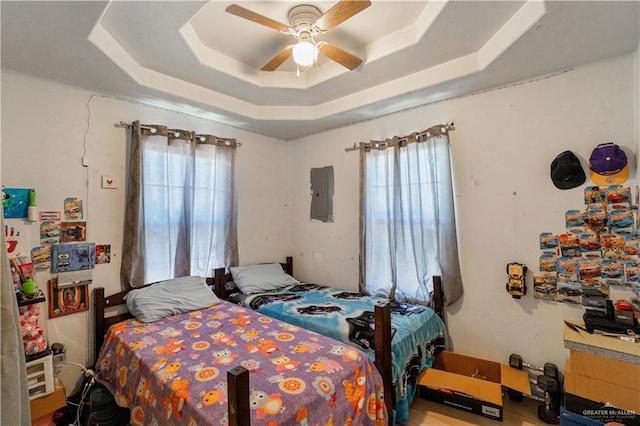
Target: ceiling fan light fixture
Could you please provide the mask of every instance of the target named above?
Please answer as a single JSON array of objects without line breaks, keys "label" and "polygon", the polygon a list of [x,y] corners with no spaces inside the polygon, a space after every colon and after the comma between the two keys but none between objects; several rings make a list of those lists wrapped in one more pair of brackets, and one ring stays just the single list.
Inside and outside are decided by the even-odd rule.
[{"label": "ceiling fan light fixture", "polygon": [[319,53],[350,70],[354,69],[361,65],[363,60],[333,44],[325,41],[316,42],[316,38],[372,5],[370,0],[340,0],[324,13],[314,6],[306,4],[298,5],[290,9],[288,14],[289,22],[288,26],[236,4],[229,5],[225,11],[244,19],[251,21],[292,36],[296,39],[296,44],[288,46],[282,49],[266,64],[262,67],[261,71],[274,71],[292,56],[298,68],[298,75],[301,67],[307,69],[315,65]]},{"label": "ceiling fan light fixture", "polygon": [[318,55],[318,50],[317,46],[313,43],[305,40],[301,40],[293,47],[292,51],[292,55],[295,62],[299,65],[305,67],[313,65],[317,61]]}]

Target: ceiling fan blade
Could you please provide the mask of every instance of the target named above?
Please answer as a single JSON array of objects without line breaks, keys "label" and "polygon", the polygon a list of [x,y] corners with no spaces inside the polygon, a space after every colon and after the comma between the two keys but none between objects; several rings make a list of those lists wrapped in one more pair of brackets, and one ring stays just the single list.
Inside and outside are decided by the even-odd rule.
[{"label": "ceiling fan blade", "polygon": [[289,26],[286,25],[240,6],[236,4],[230,4],[225,10],[229,13],[276,30],[282,32],[286,32],[289,30]]},{"label": "ceiling fan blade", "polygon": [[321,53],[325,56],[334,61],[342,65],[350,70],[357,68],[363,61],[362,59],[330,43],[324,42],[325,41],[318,43],[318,48]]},{"label": "ceiling fan blade", "polygon": [[337,3],[321,16],[316,22],[317,27],[323,30],[328,30],[333,28],[370,6],[372,3],[368,0],[341,0]]},{"label": "ceiling fan blade", "polygon": [[289,45],[276,54],[270,61],[261,68],[262,71],[273,71],[277,69],[281,65],[290,57],[292,53],[292,49],[293,45]]}]

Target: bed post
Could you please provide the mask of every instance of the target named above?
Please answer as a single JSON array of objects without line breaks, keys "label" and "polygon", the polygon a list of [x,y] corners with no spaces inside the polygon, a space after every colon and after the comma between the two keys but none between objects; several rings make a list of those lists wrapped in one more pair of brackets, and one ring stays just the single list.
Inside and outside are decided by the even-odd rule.
[{"label": "bed post", "polygon": [[290,275],[293,276],[293,258],[292,256],[288,256],[287,258],[286,256],[286,266],[287,270],[285,272]]},{"label": "bed post", "polygon": [[382,377],[384,389],[384,398],[385,404],[389,418],[389,425],[393,425],[393,411],[395,398],[392,379],[392,361],[391,342],[392,338],[391,333],[391,305],[387,304],[383,306],[375,306],[374,318],[375,324],[375,363]]},{"label": "bed post", "polygon": [[250,426],[249,384],[249,373],[247,369],[241,366],[238,366],[227,372],[228,414],[228,422],[229,426]]},{"label": "bed post", "polygon": [[105,330],[104,318],[105,310],[104,288],[98,286],[94,291],[95,308],[94,315],[95,328],[94,345],[94,353],[95,357],[94,362],[97,362],[100,350],[104,340]]},{"label": "bed post", "polygon": [[214,271],[213,284],[214,288],[214,292],[216,295],[218,297],[225,300],[227,299],[226,295],[225,286],[225,268],[215,268]]},{"label": "bed post", "polygon": [[445,322],[444,309],[444,302],[441,276],[437,275],[433,277],[433,282],[434,288],[433,295],[432,306],[437,315],[441,318],[443,322]]}]

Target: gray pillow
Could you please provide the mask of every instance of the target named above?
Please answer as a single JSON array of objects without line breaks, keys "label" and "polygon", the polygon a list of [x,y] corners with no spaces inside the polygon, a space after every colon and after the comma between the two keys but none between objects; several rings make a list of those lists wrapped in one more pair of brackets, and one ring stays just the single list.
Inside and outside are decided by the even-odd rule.
[{"label": "gray pillow", "polygon": [[263,264],[235,267],[230,268],[233,280],[241,291],[246,294],[275,290],[286,286],[300,283],[296,279],[285,273],[282,268],[281,264],[276,263],[270,264]]},{"label": "gray pillow", "polygon": [[138,321],[146,323],[155,321],[165,317],[194,310],[203,309],[219,303],[218,299],[205,283],[204,278],[196,276],[187,276],[159,282],[147,287],[130,291],[126,296],[126,304],[131,314],[135,316]]}]

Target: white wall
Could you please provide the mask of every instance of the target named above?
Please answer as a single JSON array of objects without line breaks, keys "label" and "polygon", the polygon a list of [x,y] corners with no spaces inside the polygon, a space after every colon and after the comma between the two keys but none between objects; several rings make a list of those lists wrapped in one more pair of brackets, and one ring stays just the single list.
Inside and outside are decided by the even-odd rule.
[{"label": "white wall", "polygon": [[[239,252],[242,263],[257,262],[284,257],[290,253],[288,196],[287,143],[213,122],[113,98],[100,96],[88,91],[32,77],[11,71],[2,70],[2,184],[7,187],[36,188],[38,209],[62,211],[64,197],[75,197],[85,201],[89,241],[112,246],[112,263],[95,266],[92,287],[105,287],[106,295],[120,291],[119,268],[123,234],[127,146],[127,130],[116,126],[122,120],[129,122],[139,119],[142,123],[167,124],[171,128],[182,128],[224,137],[234,137],[243,144],[238,151]],[[67,344],[69,361],[89,365],[93,360],[93,327],[92,310],[46,320],[46,307],[43,303],[43,320],[50,342],[61,342]],[[9,218],[6,223],[21,230],[20,249],[24,254],[39,243],[39,224]],[[68,390],[74,388],[79,369],[67,366],[61,375]],[[102,174],[112,175],[118,182],[118,189],[101,189]],[[49,272],[38,272],[37,284],[45,290]],[[89,159],[89,167],[82,167],[83,154]]]},{"label": "white wall", "polygon": [[[582,187],[564,191],[556,189],[549,179],[550,163],[561,151],[570,149],[582,159],[585,170],[592,150],[599,143],[614,141],[631,154],[637,151],[638,72],[632,55],[588,65],[554,76],[443,102],[297,140],[290,145],[291,157],[294,272],[299,279],[357,290],[358,264],[358,153],[343,150],[357,142],[408,134],[440,123],[455,122],[456,129],[451,135],[460,248],[465,293],[462,299],[447,308],[447,321],[455,351],[507,363],[510,353],[519,353],[529,363],[555,362],[562,370],[568,354],[562,340],[563,319],[581,319],[583,307],[534,300],[532,293],[532,273],[538,271],[538,236],[542,231],[563,232],[565,210],[583,208]],[[320,223],[309,220],[309,168],[333,165],[335,174],[335,223]],[[529,268],[528,280],[529,294],[521,300],[512,299],[505,290],[507,262],[524,262]]]},{"label": "white wall", "polygon": [[[564,211],[582,206],[581,189],[558,191],[549,180],[549,164],[558,153],[571,148],[585,163],[596,144],[614,140],[630,153],[638,151],[638,53],[625,56],[577,68],[560,75],[443,102],[285,143],[205,120],[100,95],[94,93],[2,69],[2,183],[8,187],[34,187],[38,193],[38,210],[62,210],[63,198],[73,196],[86,200],[89,241],[112,245],[113,263],[96,267],[92,287],[103,286],[108,294],[119,291],[119,257],[121,252],[126,162],[126,131],[114,125],[122,120],[161,124],[234,138],[244,143],[238,154],[240,259],[243,264],[280,259],[293,254],[295,275],[302,280],[356,289],[358,280],[358,153],[343,150],[357,142],[410,133],[440,123],[454,121],[457,129],[451,135],[461,257],[465,289],[464,298],[446,310],[448,324],[455,351],[506,362],[510,353],[518,352],[530,363],[554,362],[562,368],[567,355],[562,338],[562,319],[579,319],[584,311],[580,307],[534,300],[531,294],[517,302],[505,292],[505,263],[518,260],[537,272],[539,232],[562,232]],[[70,362],[92,363],[92,318],[85,312],[45,321],[50,341],[67,343]],[[335,173],[334,223],[310,222],[309,169],[332,165]],[[26,247],[38,245],[37,225],[14,220],[24,231],[22,238]],[[109,174],[120,180],[118,190],[101,190],[100,175]],[[73,388],[78,371],[65,371],[63,378],[68,389]],[[89,168],[81,165],[85,143],[85,136]],[[44,287],[49,274],[39,272],[38,283]],[[531,293],[531,271],[527,279]],[[88,102],[91,112],[88,128]]]}]

